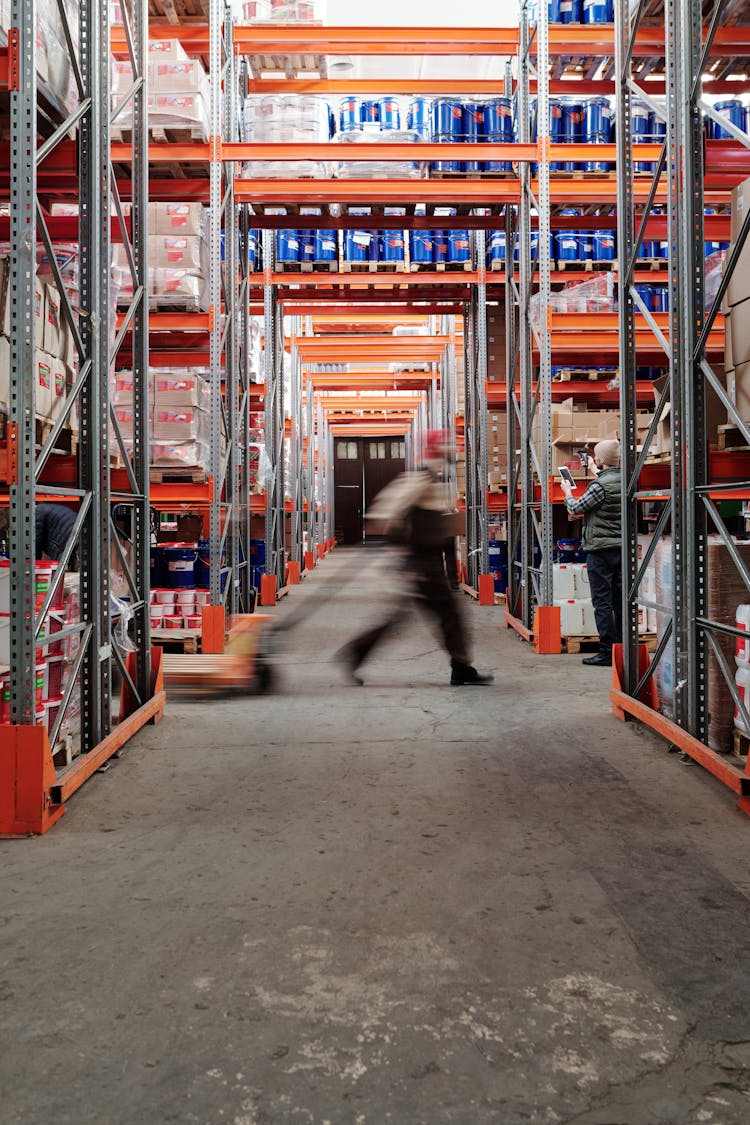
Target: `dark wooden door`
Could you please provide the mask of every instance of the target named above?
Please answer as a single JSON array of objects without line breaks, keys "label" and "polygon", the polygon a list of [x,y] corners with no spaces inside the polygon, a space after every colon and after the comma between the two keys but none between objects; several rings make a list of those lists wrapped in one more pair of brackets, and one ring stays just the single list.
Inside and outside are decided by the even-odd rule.
[{"label": "dark wooden door", "polygon": [[363,540],[364,516],[363,491],[363,440],[355,438],[343,438],[337,437],[334,442],[334,494],[336,538],[339,543],[344,545],[361,544]]},{"label": "dark wooden door", "polygon": [[396,477],[405,470],[405,448],[403,439],[391,438],[382,439],[364,439],[364,507],[366,512],[374,499],[381,490]]}]

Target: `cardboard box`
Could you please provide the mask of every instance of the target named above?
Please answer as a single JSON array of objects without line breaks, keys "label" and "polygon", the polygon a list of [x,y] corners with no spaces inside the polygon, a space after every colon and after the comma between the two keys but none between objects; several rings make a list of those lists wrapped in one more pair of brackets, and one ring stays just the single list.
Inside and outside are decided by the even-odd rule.
[{"label": "cardboard box", "polygon": [[750,177],[745,180],[732,190],[731,205],[730,234],[731,241],[734,243],[738,237],[745,215],[750,207]]},{"label": "cardboard box", "polygon": [[184,92],[202,92],[208,89],[208,77],[199,59],[170,59],[159,53],[156,57],[152,57],[149,64],[150,89],[154,94]]},{"label": "cardboard box", "polygon": [[10,273],[10,262],[8,256],[0,256],[0,324],[3,334],[9,337],[10,333],[8,304]]},{"label": "cardboard box", "polygon": [[[35,329],[35,347],[44,351],[45,323],[46,318],[45,299],[45,287],[43,282],[38,276],[35,280],[34,301]],[[7,335],[10,335],[10,327]]]},{"label": "cardboard box", "polygon": [[155,371],[153,375],[154,401],[157,408],[162,406],[199,407],[205,410],[209,409],[210,403],[210,389],[207,381],[197,373],[189,371],[171,372],[163,372]]},{"label": "cardboard box", "polygon": [[750,296],[745,301],[741,302],[732,309],[729,316],[725,317],[725,367],[733,368],[750,361]]},{"label": "cardboard box", "polygon": [[52,407],[53,395],[54,375],[51,358],[41,351],[36,351],[35,356],[35,412],[37,417],[47,418]]},{"label": "cardboard box", "polygon": [[[203,240],[200,236],[177,234],[168,235],[150,235],[148,241],[148,258],[149,268],[158,269],[182,269],[195,271],[199,275],[203,273],[203,262],[202,258]],[[127,267],[127,260],[123,263],[118,262],[122,269]]]},{"label": "cardboard box", "polygon": [[149,64],[152,65],[160,61],[189,62],[189,58],[178,39],[163,38],[165,39],[149,39],[148,44]]},{"label": "cardboard box", "polygon": [[[750,360],[727,373],[727,386],[728,396],[735,406],[741,419],[750,425]],[[728,416],[728,424],[735,425],[734,419]]]},{"label": "cardboard box", "polygon": [[49,411],[48,416],[51,421],[56,421],[66,400],[68,387],[66,367],[60,357],[49,357],[52,375],[52,380]]},{"label": "cardboard box", "polygon": [[45,298],[45,312],[43,334],[43,349],[48,355],[58,358],[62,357],[62,346],[64,333],[62,329],[61,319],[62,315],[60,294],[54,285],[46,284],[44,288]]},{"label": "cardboard box", "polygon": [[[750,298],[750,237],[746,240],[734,270],[730,278],[726,293],[728,305],[733,307]],[[730,247],[730,254],[734,247],[734,241]]]},{"label": "cardboard box", "polygon": [[208,414],[196,408],[190,407],[163,407],[155,406],[154,413],[153,436],[155,443],[208,442],[209,434]]},{"label": "cardboard box", "polygon": [[205,210],[202,204],[192,202],[163,202],[149,205],[150,234],[166,236],[172,235],[191,236],[197,237],[202,235],[204,227]]},{"label": "cardboard box", "polygon": [[[115,405],[127,407],[132,406],[134,389],[132,372],[128,371],[119,371],[115,373],[112,388],[112,399]],[[153,376],[150,372],[148,379],[148,392],[149,402],[153,405],[153,389],[154,385]]]}]

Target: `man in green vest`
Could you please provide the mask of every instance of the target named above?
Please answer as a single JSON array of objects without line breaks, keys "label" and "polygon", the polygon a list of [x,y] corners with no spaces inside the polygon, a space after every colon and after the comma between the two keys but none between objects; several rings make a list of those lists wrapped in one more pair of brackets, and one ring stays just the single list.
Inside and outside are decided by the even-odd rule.
[{"label": "man in green vest", "polygon": [[594,666],[612,666],[612,645],[622,642],[621,476],[620,461],[620,443],[616,440],[607,440],[598,443],[595,448],[593,458],[598,475],[579,499],[575,498],[570,484],[563,480],[562,487],[566,497],[566,506],[570,515],[583,519],[582,545],[587,554],[587,570],[599,640],[599,652],[583,660],[583,664]]}]

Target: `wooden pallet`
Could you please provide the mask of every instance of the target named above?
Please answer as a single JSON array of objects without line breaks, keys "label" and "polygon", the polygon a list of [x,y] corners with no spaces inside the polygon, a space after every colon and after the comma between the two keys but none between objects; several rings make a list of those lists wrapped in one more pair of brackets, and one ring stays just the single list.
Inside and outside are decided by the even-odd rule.
[{"label": "wooden pallet", "polygon": [[750,737],[745,733],[735,728],[733,732],[733,747],[732,752],[734,756],[738,758],[747,759],[750,748]]},{"label": "wooden pallet", "polygon": [[488,263],[486,268],[490,272],[506,272],[506,262],[502,260],[493,260]]},{"label": "wooden pallet", "polygon": [[191,21],[207,20],[209,13],[209,0],[148,0],[148,6],[150,21],[157,25],[163,23],[174,26]]},{"label": "wooden pallet", "polygon": [[569,368],[563,368],[555,374],[555,381],[560,382],[583,381],[610,381],[617,378],[617,371],[607,371],[603,372],[593,368],[583,368],[579,369]]},{"label": "wooden pallet", "polygon": [[496,171],[492,172],[488,171],[477,171],[473,172],[459,171],[437,170],[431,169],[429,175],[429,179],[454,180],[479,179],[499,180],[516,179],[518,175],[512,171],[508,172]]},{"label": "wooden pallet", "polygon": [[669,263],[667,259],[659,258],[645,258],[636,260],[636,269],[648,269],[654,272],[667,271]]},{"label": "wooden pallet", "polygon": [[747,451],[750,447],[746,444],[740,431],[736,426],[729,424],[724,424],[718,426],[718,449],[721,451],[732,452]]},{"label": "wooden pallet", "polygon": [[[78,449],[78,435],[69,429],[63,429],[58,435],[56,444],[52,452],[56,454],[71,456],[76,454]],[[53,429],[53,423],[45,419],[36,417],[36,445],[39,450],[47,441]]]},{"label": "wooden pallet", "polygon": [[[583,652],[593,651],[599,648],[600,641],[598,636],[565,636],[561,637],[562,645],[562,651],[568,654],[579,654]],[[639,643],[647,646],[649,652],[653,653],[657,646],[657,638],[655,634],[639,634]]]},{"label": "wooden pallet", "polygon": [[672,459],[671,451],[667,451],[649,455],[645,462],[646,465],[651,464],[659,464],[670,463]]},{"label": "wooden pallet", "polygon": [[159,467],[153,466],[148,470],[151,483],[159,484],[178,483],[204,484],[207,480],[207,475],[205,469],[200,467],[188,467],[184,468],[174,467]]},{"label": "wooden pallet", "polygon": [[341,268],[342,272],[347,273],[378,273],[399,272],[405,268],[404,262],[349,262],[343,261]]},{"label": "wooden pallet", "polygon": [[[149,134],[151,142],[160,143],[189,144],[207,143],[208,139],[204,127],[197,124],[186,128],[173,128],[162,126],[149,126]],[[131,129],[120,129],[114,128],[111,133],[111,140],[117,143],[132,144],[133,133]]]},{"label": "wooden pallet", "polygon": [[186,654],[197,654],[201,635],[201,630],[175,629],[160,628],[151,630],[151,639],[153,644],[162,646],[166,645],[175,646],[182,652]]}]

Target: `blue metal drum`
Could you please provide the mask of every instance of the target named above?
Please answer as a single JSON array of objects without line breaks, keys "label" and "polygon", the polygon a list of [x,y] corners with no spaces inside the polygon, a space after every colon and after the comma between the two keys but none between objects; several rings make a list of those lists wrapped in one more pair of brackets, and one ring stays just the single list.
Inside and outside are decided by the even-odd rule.
[{"label": "blue metal drum", "polygon": [[299,235],[299,262],[311,264],[315,261],[315,231],[311,230],[300,230]]},{"label": "blue metal drum", "polygon": [[371,262],[377,262],[383,259],[383,243],[386,232],[371,232],[369,243],[367,250],[368,260]]},{"label": "blue metal drum", "polygon": [[612,23],[614,20],[614,4],[613,0],[583,0],[583,20],[584,24],[601,24]]},{"label": "blue metal drum", "polygon": [[407,116],[407,126],[408,130],[418,133],[421,139],[428,140],[431,134],[431,102],[429,98],[423,97],[414,97],[410,103]]},{"label": "blue metal drum", "polygon": [[[562,135],[561,140],[565,143],[577,143],[581,141],[582,135],[583,107],[581,103],[565,98],[562,107]],[[578,166],[575,161],[565,161],[562,165],[562,171],[571,172],[576,170]]]},{"label": "blue metal drum", "polygon": [[433,231],[433,261],[436,265],[448,262],[448,240],[446,231]]},{"label": "blue metal drum", "polygon": [[[432,140],[438,143],[460,143],[462,137],[463,123],[463,110],[461,102],[446,98],[439,98],[432,101]],[[461,163],[457,161],[439,161],[431,163],[431,170],[441,172],[457,172],[461,170]]]},{"label": "blue metal drum", "polygon": [[616,239],[614,231],[604,230],[593,231],[593,261],[597,262],[614,261],[616,254]]},{"label": "blue metal drum", "polygon": [[[563,98],[550,98],[549,103],[549,129],[550,143],[557,144],[563,143],[564,139],[563,104]],[[565,162],[553,161],[550,164],[550,171],[562,171],[565,167]],[[534,141],[538,130],[534,129]]]},{"label": "blue metal drum", "polygon": [[468,230],[452,230],[448,232],[448,263],[455,264],[470,262],[471,258],[471,248]]},{"label": "blue metal drum", "polygon": [[560,22],[564,24],[570,24],[581,23],[583,19],[583,0],[560,0]]},{"label": "blue metal drum", "polygon": [[398,100],[393,97],[387,97],[379,99],[379,117],[381,130],[400,130],[400,110]]},{"label": "blue metal drum", "polygon": [[336,262],[337,258],[337,232],[330,230],[318,230],[315,232],[314,253],[314,259],[316,263]]},{"label": "blue metal drum", "polygon": [[382,232],[380,250],[381,255],[380,260],[387,262],[404,263],[404,235],[402,231],[392,230]]},{"label": "blue metal drum", "polygon": [[366,262],[369,260],[370,232],[351,230],[345,231],[344,244],[344,260],[347,262]]},{"label": "blue metal drum", "polygon": [[652,287],[652,307],[655,312],[667,312],[669,303],[668,288],[666,285],[656,285]]},{"label": "blue metal drum", "polygon": [[490,236],[488,250],[488,259],[490,263],[495,262],[505,262],[506,258],[506,235],[505,231],[491,231]]},{"label": "blue metal drum", "polygon": [[[484,125],[484,108],[482,104],[474,103],[465,103],[462,108],[462,129],[461,140],[465,143],[478,143],[483,139]],[[480,161],[463,161],[462,170],[468,173],[478,172],[482,166]]]},{"label": "blue metal drum", "polygon": [[299,236],[297,230],[278,230],[276,236],[276,259],[277,263],[294,263],[299,262],[300,258],[299,253]]},{"label": "blue metal drum", "polygon": [[561,0],[548,0],[548,21],[551,23],[562,23],[562,5]]},{"label": "blue metal drum", "polygon": [[254,270],[256,265],[257,253],[257,231],[253,230],[248,232],[248,258],[250,269]]},{"label": "blue metal drum", "polygon": [[378,101],[363,100],[361,104],[361,125],[371,125],[380,123],[380,109]]},{"label": "blue metal drum", "polygon": [[357,130],[361,127],[361,101],[359,97],[351,96],[346,98],[342,99],[339,109],[339,127],[341,132],[345,132]]},{"label": "blue metal drum", "polygon": [[[740,130],[745,130],[745,107],[739,99],[730,99],[715,104],[714,109],[719,114]],[[708,135],[710,139],[723,140],[733,139],[731,134],[719,125],[707,118]]]},{"label": "blue metal drum", "polygon": [[410,263],[423,265],[432,264],[433,260],[433,232],[429,231],[415,230],[410,230]]},{"label": "blue metal drum", "polygon": [[[514,139],[513,112],[513,103],[510,97],[499,97],[484,103],[484,126],[483,139],[488,143],[512,143]],[[493,172],[507,172],[512,170],[512,163],[508,161],[492,161],[482,163],[483,170]]]},{"label": "blue metal drum", "polygon": [[579,248],[578,246],[579,260],[585,262],[593,261],[593,232],[589,231],[581,231],[578,236]]},{"label": "blue metal drum", "polygon": [[[650,143],[652,125],[650,112],[646,104],[634,98],[631,104],[632,135],[634,143]],[[652,162],[634,161],[634,172],[650,172],[654,170]]]},{"label": "blue metal drum", "polygon": [[[582,140],[588,144],[607,144],[611,142],[612,126],[612,105],[607,97],[593,97],[586,100],[582,106]],[[587,172],[609,171],[611,166],[609,162],[595,161],[584,161],[583,170]]]},{"label": "blue metal drum", "polygon": [[655,311],[654,286],[643,284],[636,284],[635,289],[646,307],[650,311]]}]

